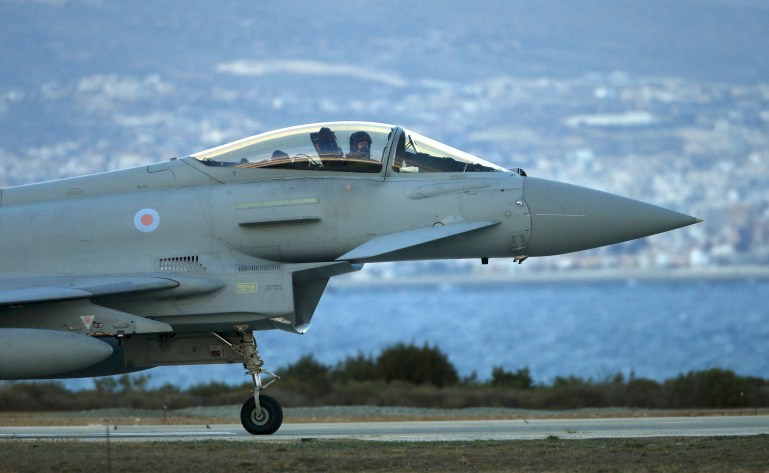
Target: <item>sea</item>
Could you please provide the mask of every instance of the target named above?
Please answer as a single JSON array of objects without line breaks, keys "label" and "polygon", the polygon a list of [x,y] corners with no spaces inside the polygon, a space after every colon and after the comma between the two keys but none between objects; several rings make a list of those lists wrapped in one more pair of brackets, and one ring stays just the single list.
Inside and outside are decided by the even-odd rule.
[{"label": "sea", "polygon": [[[634,377],[662,381],[684,373],[715,368],[730,369],[738,374],[769,379],[769,279],[717,280],[637,281],[633,279],[596,282],[521,283],[509,282],[480,285],[450,284],[430,284],[408,287],[394,285],[357,287],[353,285],[334,286],[333,280],[321,300],[308,333],[300,336],[281,331],[257,332],[257,340],[267,368],[277,371],[308,353],[329,366],[356,354],[376,355],[383,349],[398,343],[429,344],[443,351],[462,376],[476,375],[479,380],[488,379],[494,366],[513,371],[527,367],[536,383],[550,383],[557,377],[573,376],[599,381],[621,374],[627,379]],[[150,376],[149,387],[170,383],[183,388],[214,381],[237,385],[248,380],[240,364],[163,367],[141,372]],[[93,387],[92,379],[68,380],[64,383],[73,389]]]}]

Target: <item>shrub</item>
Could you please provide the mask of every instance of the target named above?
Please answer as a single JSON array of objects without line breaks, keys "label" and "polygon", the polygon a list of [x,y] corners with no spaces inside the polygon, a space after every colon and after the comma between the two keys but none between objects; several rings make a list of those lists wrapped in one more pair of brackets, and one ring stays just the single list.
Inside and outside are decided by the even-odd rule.
[{"label": "shrub", "polygon": [[6,382],[0,391],[0,410],[18,410],[23,411],[73,409],[72,401],[76,399],[75,395],[60,383],[48,381],[46,382]]},{"label": "shrub", "polygon": [[497,366],[492,369],[492,374],[491,385],[497,387],[501,387],[519,389],[531,389],[533,386],[533,380],[528,367],[522,368],[513,373],[505,370],[501,367]]},{"label": "shrub", "polygon": [[680,375],[675,379],[667,381],[664,385],[670,390],[671,400],[671,407],[695,407],[712,408],[743,407],[745,403],[744,395],[746,386],[745,379],[738,376],[732,371],[714,368],[706,371],[696,372],[690,372],[685,375]]},{"label": "shrub", "polygon": [[414,345],[400,343],[382,351],[377,360],[377,364],[386,382],[403,381],[418,385],[431,384],[437,387],[456,385],[459,379],[456,369],[449,361],[447,356],[436,347],[432,347],[426,343],[420,348]]},{"label": "shrub", "polygon": [[640,378],[630,380],[627,384],[624,390],[624,395],[620,403],[627,407],[652,408],[656,408],[664,406],[666,402],[666,395],[665,390],[662,385],[652,380]]},{"label": "shrub", "polygon": [[287,389],[293,389],[304,395],[310,396],[319,394],[322,395],[332,390],[332,384],[330,378],[330,368],[316,360],[312,354],[303,356],[294,363],[280,370],[282,388]]},{"label": "shrub", "polygon": [[354,357],[348,357],[343,361],[339,362],[331,374],[332,380],[344,384],[351,382],[361,382],[382,380],[383,376],[376,362],[371,356],[367,356],[361,353]]}]

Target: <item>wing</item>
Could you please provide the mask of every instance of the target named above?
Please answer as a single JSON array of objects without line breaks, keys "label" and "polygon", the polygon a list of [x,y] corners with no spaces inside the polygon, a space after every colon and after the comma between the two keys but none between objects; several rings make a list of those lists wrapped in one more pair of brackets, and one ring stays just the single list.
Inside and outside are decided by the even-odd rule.
[{"label": "wing", "polygon": [[181,284],[173,279],[155,276],[127,276],[118,276],[82,277],[69,276],[8,278],[0,279],[0,305],[13,305],[40,302],[47,302],[91,298],[176,288]]},{"label": "wing", "polygon": [[204,294],[221,289],[226,283],[217,279],[174,274],[174,275],[141,274],[135,275],[84,276],[52,276],[9,278],[0,279],[0,306],[12,307],[12,310],[0,310],[0,327],[6,328],[63,330],[92,335],[171,332],[173,328],[168,324],[139,315],[122,312],[100,304],[99,298],[132,296],[150,298],[181,297]]},{"label": "wing", "polygon": [[144,293],[156,291],[173,290],[173,297],[186,297],[214,292],[226,286],[226,282],[216,278],[204,277],[176,274],[171,275],[163,274],[150,273],[146,274],[138,274],[91,276],[50,276],[7,278],[0,278],[0,306],[33,303],[86,299]]}]

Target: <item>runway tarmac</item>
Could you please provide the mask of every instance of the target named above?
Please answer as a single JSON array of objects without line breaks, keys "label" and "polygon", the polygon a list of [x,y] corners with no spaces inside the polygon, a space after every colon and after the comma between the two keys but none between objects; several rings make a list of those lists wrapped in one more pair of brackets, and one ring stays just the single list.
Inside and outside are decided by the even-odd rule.
[{"label": "runway tarmac", "polygon": [[250,436],[240,425],[162,426],[106,426],[102,425],[54,427],[0,427],[0,439],[105,441],[109,436],[110,441],[156,441],[203,440],[220,439],[246,441],[301,441],[325,439],[354,439],[370,441],[446,441],[542,439],[553,436],[563,439],[610,438],[633,438],[667,436],[744,436],[769,434],[769,416],[714,416],[708,417],[601,418],[595,419],[538,419],[449,421],[371,422],[339,423],[286,423],[273,436]]}]

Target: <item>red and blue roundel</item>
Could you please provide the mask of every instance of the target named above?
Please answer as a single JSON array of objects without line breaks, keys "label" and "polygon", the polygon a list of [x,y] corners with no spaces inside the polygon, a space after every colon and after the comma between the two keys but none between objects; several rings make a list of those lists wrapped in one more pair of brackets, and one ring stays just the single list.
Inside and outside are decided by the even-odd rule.
[{"label": "red and blue roundel", "polygon": [[134,217],[134,225],[139,231],[147,233],[155,230],[158,228],[160,221],[159,213],[155,210],[150,208],[145,208],[137,212]]}]

